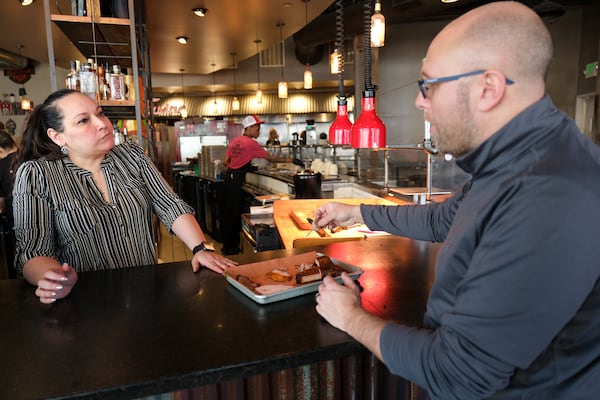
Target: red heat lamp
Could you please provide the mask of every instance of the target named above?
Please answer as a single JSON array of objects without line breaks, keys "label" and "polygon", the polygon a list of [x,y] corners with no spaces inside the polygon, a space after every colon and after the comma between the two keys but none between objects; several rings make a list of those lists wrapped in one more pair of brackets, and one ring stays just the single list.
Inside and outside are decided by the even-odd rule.
[{"label": "red heat lamp", "polygon": [[353,148],[377,148],[386,146],[386,128],[383,122],[376,114],[376,107],[375,90],[368,89],[363,92],[363,97],[361,101],[362,107],[362,111],[359,117],[355,122],[351,130],[351,144]]},{"label": "red heat lamp", "polygon": [[376,115],[376,100],[375,96],[376,86],[372,84],[371,75],[372,62],[371,45],[371,32],[370,25],[372,9],[372,1],[365,1],[363,5],[364,7],[364,19],[365,23],[364,32],[364,49],[365,61],[364,65],[365,85],[365,90],[361,101],[362,109],[360,116],[355,122],[351,131],[352,147],[356,149],[366,148],[378,148],[386,146],[386,129],[384,124],[380,118]]},{"label": "red heat lamp", "polygon": [[343,0],[336,0],[336,40],[335,44],[338,64],[339,68],[338,73],[338,99],[337,114],[335,119],[329,129],[329,140],[331,144],[338,145],[351,145],[351,134],[352,124],[348,117],[347,100],[345,93],[343,76],[344,70],[344,58],[343,54],[344,38],[343,15]]},{"label": "red heat lamp", "polygon": [[332,144],[342,145],[351,143],[351,134],[352,124],[348,117],[347,102],[346,98],[341,95],[338,99],[337,114],[335,119],[329,129],[329,139]]}]

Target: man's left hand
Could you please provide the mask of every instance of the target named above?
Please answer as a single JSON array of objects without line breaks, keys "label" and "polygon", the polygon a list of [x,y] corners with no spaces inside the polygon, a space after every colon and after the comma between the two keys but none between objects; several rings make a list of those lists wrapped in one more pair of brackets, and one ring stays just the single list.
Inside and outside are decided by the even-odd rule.
[{"label": "man's left hand", "polygon": [[322,316],[333,326],[343,331],[347,331],[347,322],[356,314],[357,310],[362,310],[360,298],[360,290],[351,277],[344,273],[341,274],[343,285],[338,284],[332,277],[326,276],[319,288],[318,294],[316,298],[317,303],[316,310]]}]

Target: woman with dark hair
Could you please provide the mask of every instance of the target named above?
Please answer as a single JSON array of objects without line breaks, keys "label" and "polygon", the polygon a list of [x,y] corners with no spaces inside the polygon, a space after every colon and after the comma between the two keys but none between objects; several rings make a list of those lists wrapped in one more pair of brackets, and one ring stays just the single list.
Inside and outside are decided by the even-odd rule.
[{"label": "woman with dark hair", "polygon": [[12,187],[13,165],[18,148],[16,143],[10,134],[4,130],[0,130],[0,214],[8,213],[12,214],[12,209],[11,197]]},{"label": "woman with dark hair", "polygon": [[13,266],[14,262],[15,240],[13,226],[12,199],[12,182],[14,174],[13,165],[17,150],[17,144],[9,133],[4,130],[0,130],[0,233],[2,237],[2,243],[0,243],[2,256],[0,263],[4,265],[3,268],[7,273],[9,278],[15,278],[16,274]]},{"label": "woman with dark hair", "polygon": [[218,273],[237,263],[213,253],[193,215],[193,209],[177,196],[169,187],[153,164],[140,147],[128,142],[115,146],[112,124],[93,100],[77,91],[61,90],[53,93],[29,115],[17,161],[17,170],[13,193],[13,205],[17,243],[16,268],[30,284],[37,285],[36,293],[42,303],[50,303],[68,295],[77,281],[77,273],[82,271],[101,270],[157,263],[156,245],[152,227],[153,212],[167,228],[178,236],[193,251],[192,268],[196,272],[202,265]]}]

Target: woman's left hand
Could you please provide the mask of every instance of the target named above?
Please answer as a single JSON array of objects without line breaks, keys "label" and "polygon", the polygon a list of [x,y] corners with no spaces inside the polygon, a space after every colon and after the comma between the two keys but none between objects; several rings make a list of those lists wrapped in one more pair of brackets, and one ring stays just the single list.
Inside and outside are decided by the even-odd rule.
[{"label": "woman's left hand", "polygon": [[214,252],[208,251],[198,251],[192,259],[192,268],[194,272],[198,272],[202,266],[218,273],[223,273],[226,268],[233,266],[238,265],[238,263],[222,256]]},{"label": "woman's left hand", "polygon": [[69,295],[71,291],[77,282],[78,278],[77,272],[72,267],[65,262],[60,268],[53,268],[49,269],[44,273],[43,278],[38,281],[35,293],[39,298],[42,303],[48,304],[52,303]]}]

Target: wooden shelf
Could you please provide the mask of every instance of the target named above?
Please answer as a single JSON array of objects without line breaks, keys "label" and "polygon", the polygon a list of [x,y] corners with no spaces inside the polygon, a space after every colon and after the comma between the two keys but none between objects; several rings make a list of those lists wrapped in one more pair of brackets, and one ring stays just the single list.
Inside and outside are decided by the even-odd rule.
[{"label": "wooden shelf", "polygon": [[[145,103],[151,95],[148,78],[150,74],[149,67],[145,63],[148,58],[148,52],[145,27],[141,21],[137,22],[133,16],[133,9],[127,8],[126,18],[103,17],[101,3],[105,0],[86,0],[87,16],[82,16],[63,14],[57,4],[53,9],[50,4],[52,0],[44,0],[44,9],[50,9],[50,13],[45,14],[45,23],[62,32],[59,44],[67,40],[73,44],[85,59],[91,58],[101,66],[108,65],[110,72],[113,65],[118,65],[121,69],[133,67],[133,60],[136,60],[133,71],[134,81],[140,81],[139,90],[135,93],[139,101],[129,100],[121,101],[111,100],[98,102],[105,114],[114,122],[118,120],[137,120],[138,126],[142,125],[144,119],[148,117],[145,113],[150,113],[149,121],[152,121],[152,109],[146,110]],[[55,66],[55,57],[52,50],[54,46],[48,46],[51,71]],[[141,128],[137,135],[140,145],[144,141]],[[47,40],[53,41],[53,33],[51,29],[47,33]],[[153,153],[153,145],[148,144],[149,153]],[[51,87],[57,88],[55,76]]]},{"label": "wooden shelf", "polygon": [[[118,120],[136,120],[135,106],[128,106],[120,105],[118,106],[103,106],[103,113],[107,116],[114,122]],[[144,119],[143,115],[141,119]]]},{"label": "wooden shelf", "polygon": [[134,107],[135,105],[135,101],[133,100],[99,100],[99,105],[103,107]]},{"label": "wooden shelf", "polygon": [[69,39],[85,57],[94,59],[101,65],[108,63],[110,67],[115,64],[123,68],[132,67],[131,55],[132,51],[130,43],[130,32],[128,19],[102,17],[93,20],[87,16],[77,16],[56,14],[52,14],[51,19],[63,32]]},{"label": "wooden shelf", "polygon": [[[77,16],[61,14],[51,14],[51,21],[58,22],[70,22],[88,24],[92,24],[92,18],[89,16]],[[97,24],[112,25],[122,25],[129,26],[129,19],[118,18],[108,17],[98,17],[100,18],[95,18],[93,22]]]}]

